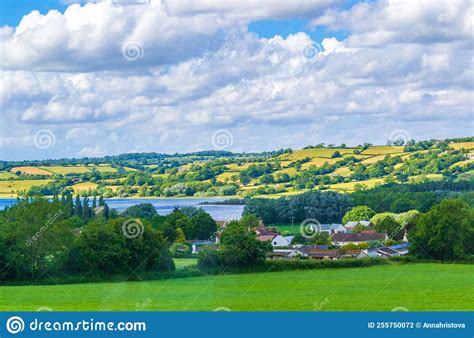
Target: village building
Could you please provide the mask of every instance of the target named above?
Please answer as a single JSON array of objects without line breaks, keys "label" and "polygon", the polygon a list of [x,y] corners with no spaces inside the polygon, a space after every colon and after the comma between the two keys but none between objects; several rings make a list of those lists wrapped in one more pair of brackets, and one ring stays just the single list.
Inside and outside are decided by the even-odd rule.
[{"label": "village building", "polygon": [[358,234],[352,233],[337,233],[333,235],[331,240],[332,244],[338,246],[342,246],[348,244],[359,244],[363,242],[376,241],[383,241],[387,239],[387,235],[385,234],[369,231],[363,232]]},{"label": "village building", "polygon": [[300,251],[301,250],[293,249],[275,249],[270,253],[268,254],[268,258],[275,260],[278,259],[298,259],[307,258],[307,255]]},{"label": "village building", "polygon": [[257,239],[261,241],[270,241],[273,247],[287,247],[291,245],[291,241],[293,240],[294,236],[283,236],[279,234],[272,233],[270,234],[265,234],[257,236]]},{"label": "village building", "polygon": [[371,227],[372,225],[371,221],[363,220],[359,221],[351,221],[346,223],[344,227],[348,233],[352,232],[353,228],[358,225],[362,225],[366,227]]},{"label": "village building", "polygon": [[372,257],[379,257],[386,258],[390,257],[403,256],[408,254],[408,250],[411,243],[402,243],[397,245],[380,247],[371,249],[363,250],[357,258]]},{"label": "village building", "polygon": [[325,232],[329,234],[333,234],[341,232],[344,233],[346,232],[346,228],[341,224],[334,223],[330,224],[321,224],[320,231],[321,232]]},{"label": "village building", "polygon": [[307,249],[303,248],[299,250],[304,253],[309,259],[327,259],[334,260],[346,258],[357,258],[360,254],[362,250],[350,250],[328,249],[315,249],[311,248]]}]

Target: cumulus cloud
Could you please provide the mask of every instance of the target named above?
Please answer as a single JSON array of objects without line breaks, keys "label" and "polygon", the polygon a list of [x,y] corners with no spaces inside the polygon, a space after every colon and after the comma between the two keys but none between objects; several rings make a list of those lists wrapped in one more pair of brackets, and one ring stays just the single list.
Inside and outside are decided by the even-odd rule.
[{"label": "cumulus cloud", "polygon": [[[247,23],[258,18],[296,17],[303,2],[280,2],[265,7],[254,1],[225,2],[203,1],[154,1],[143,5],[124,5],[106,2],[71,5],[63,14],[53,11],[44,15],[34,12],[24,17],[16,28],[3,27],[0,33],[2,53],[1,110],[5,140],[0,142],[8,157],[13,155],[12,137],[26,139],[37,126],[55,130],[58,148],[47,150],[39,156],[94,156],[133,151],[192,151],[212,148],[211,136],[216,129],[227,129],[233,134],[235,151],[249,151],[291,146],[296,147],[318,142],[355,144],[367,141],[384,143],[394,129],[406,129],[415,138],[462,136],[472,134],[473,78],[472,37],[466,15],[473,10],[466,2],[444,3],[417,2],[410,12],[401,1],[381,1],[357,4],[346,10],[328,6],[326,2],[303,14],[315,25],[349,31],[347,39],[331,37],[315,42],[304,32],[263,39],[247,30]],[[143,48],[142,54],[132,60],[124,57],[122,48],[129,41],[139,42]],[[6,126],[14,126],[15,135]],[[294,136],[281,137],[286,132]]]},{"label": "cumulus cloud", "polygon": [[105,154],[104,150],[100,147],[98,146],[94,146],[96,147],[85,147],[80,150],[77,155],[80,157],[96,157],[105,155]]},{"label": "cumulus cloud", "polygon": [[345,29],[351,32],[349,42],[354,44],[370,46],[392,43],[403,43],[406,38],[415,33],[420,37],[418,43],[452,42],[457,40],[472,41],[472,25],[473,7],[472,2],[463,0],[443,1],[422,0],[416,1],[394,0],[381,0],[374,2],[360,2],[349,9],[343,11],[335,9],[327,11],[322,15],[312,20],[312,24],[316,26],[324,26],[334,30]]}]

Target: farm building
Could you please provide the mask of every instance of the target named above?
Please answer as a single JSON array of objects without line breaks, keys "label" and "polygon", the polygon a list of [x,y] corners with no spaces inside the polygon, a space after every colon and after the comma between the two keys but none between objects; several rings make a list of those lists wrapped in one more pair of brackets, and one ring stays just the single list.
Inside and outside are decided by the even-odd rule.
[{"label": "farm building", "polygon": [[321,232],[325,232],[329,234],[333,234],[341,232],[344,233],[346,232],[346,228],[341,224],[334,223],[330,224],[321,224],[320,231]]},{"label": "farm building", "polygon": [[403,256],[408,254],[408,250],[410,245],[410,243],[402,243],[397,245],[375,248],[366,250],[362,250],[361,255],[360,253],[359,258],[368,257],[380,257],[385,258],[399,256]]},{"label": "farm building", "polygon": [[264,235],[260,235],[256,238],[261,241],[270,241],[273,247],[286,247],[290,246],[292,240],[293,240],[294,236],[284,236],[277,234],[266,234]]},{"label": "farm building", "polygon": [[366,227],[371,227],[372,225],[371,221],[362,220],[360,221],[351,221],[346,223],[344,227],[345,227],[347,233],[348,232],[352,232],[353,228],[358,225],[362,225]]},{"label": "farm building", "polygon": [[362,250],[349,250],[342,252],[336,249],[329,249],[307,248],[301,249],[276,249],[268,255],[269,258],[274,259],[303,259],[326,260],[334,260],[348,258],[356,258],[360,255]]},{"label": "farm building", "polygon": [[268,258],[274,259],[294,259],[307,258],[307,255],[300,251],[301,250],[293,249],[276,249],[269,253]]},{"label": "farm building", "polygon": [[359,234],[351,233],[337,233],[333,235],[331,240],[332,244],[338,246],[342,246],[348,244],[359,244],[363,242],[376,241],[382,241],[387,239],[387,236],[388,235],[374,232],[364,232]]}]

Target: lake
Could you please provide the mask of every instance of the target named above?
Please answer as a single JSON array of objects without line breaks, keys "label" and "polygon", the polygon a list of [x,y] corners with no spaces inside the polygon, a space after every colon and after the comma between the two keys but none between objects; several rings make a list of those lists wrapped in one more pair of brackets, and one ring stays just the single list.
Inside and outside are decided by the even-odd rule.
[{"label": "lake", "polygon": [[[213,202],[226,200],[222,198],[115,198],[111,199],[105,199],[110,208],[116,209],[119,212],[124,210],[131,206],[143,203],[151,203],[156,209],[159,214],[164,215],[169,214],[176,207],[183,207],[188,206],[197,207],[201,207],[212,216],[214,220],[228,220],[239,219],[242,214],[244,206],[242,205],[198,205],[203,202]],[[16,203],[16,198],[6,198],[4,199],[0,199],[0,209],[3,210],[6,206],[10,206]]]}]

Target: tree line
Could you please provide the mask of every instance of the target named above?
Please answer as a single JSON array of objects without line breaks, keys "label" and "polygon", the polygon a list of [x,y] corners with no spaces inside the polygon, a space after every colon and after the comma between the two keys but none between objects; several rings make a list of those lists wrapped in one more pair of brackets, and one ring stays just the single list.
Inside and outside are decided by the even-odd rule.
[{"label": "tree line", "polygon": [[176,242],[186,243],[186,239],[207,239],[215,235],[217,228],[215,221],[203,209],[189,208],[177,209],[167,216],[158,215],[151,203],[134,206],[119,214],[113,209],[109,209],[102,198],[94,198],[90,204],[87,199],[73,198],[71,194],[50,200],[42,198],[32,198],[19,200],[16,204],[0,212],[0,282],[25,281],[32,283],[50,280],[58,281],[98,279],[106,279],[116,276],[139,278],[143,274],[172,272],[174,268],[169,246]]}]

